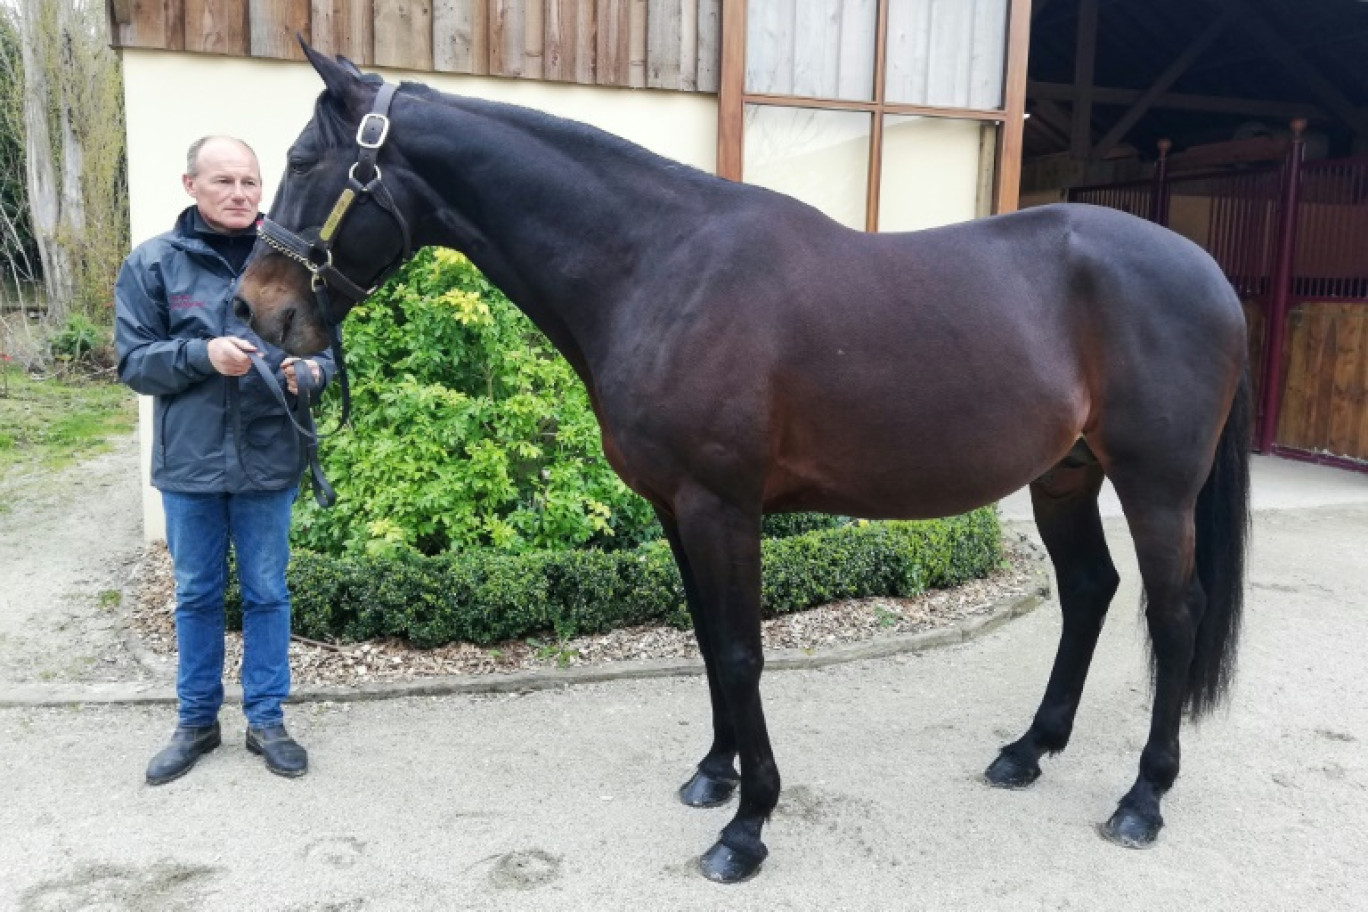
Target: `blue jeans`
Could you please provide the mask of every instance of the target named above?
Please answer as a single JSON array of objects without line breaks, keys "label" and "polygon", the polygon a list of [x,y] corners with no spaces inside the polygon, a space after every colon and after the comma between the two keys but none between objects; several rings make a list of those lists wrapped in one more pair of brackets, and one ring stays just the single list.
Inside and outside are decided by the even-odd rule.
[{"label": "blue jeans", "polygon": [[224,607],[229,542],[233,545],[242,595],[244,655],[241,672],[245,716],[253,728],[283,722],[282,702],[289,696],[290,602],[285,577],[289,556],[289,527],[296,488],[281,491],[231,494],[191,494],[162,491],[168,547],[173,560],[177,602],[175,616],[179,659],[177,686],[180,725],[197,726],[213,725],[223,701]]}]

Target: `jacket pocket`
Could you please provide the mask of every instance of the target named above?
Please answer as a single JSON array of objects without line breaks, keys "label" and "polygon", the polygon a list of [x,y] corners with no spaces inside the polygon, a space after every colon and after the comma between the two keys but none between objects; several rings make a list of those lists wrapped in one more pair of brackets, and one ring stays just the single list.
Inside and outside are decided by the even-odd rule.
[{"label": "jacket pocket", "polygon": [[298,481],[302,470],[301,453],[296,435],[286,415],[277,412],[273,414],[258,415],[249,420],[245,415],[239,451],[250,488],[265,490],[274,490],[288,487]]}]

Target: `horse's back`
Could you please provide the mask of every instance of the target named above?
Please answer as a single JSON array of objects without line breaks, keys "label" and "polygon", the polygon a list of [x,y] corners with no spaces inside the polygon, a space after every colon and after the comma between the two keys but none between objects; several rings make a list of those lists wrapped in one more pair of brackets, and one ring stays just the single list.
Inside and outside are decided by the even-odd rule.
[{"label": "horse's back", "polygon": [[[930,516],[958,512],[1003,496],[1050,468],[1121,399],[1149,396],[1145,409],[1161,420],[1171,381],[1195,393],[1221,385],[1214,363],[1234,358],[1244,336],[1239,304],[1210,256],[1177,235],[1124,214],[1087,206],[1059,205],[913,233],[872,235],[845,229],[785,201],[757,195],[758,207],[730,230],[689,253],[700,267],[688,283],[673,283],[685,297],[649,326],[654,346],[645,360],[623,369],[623,408],[675,438],[671,451],[728,454],[689,471],[732,479],[762,465],[765,509],[815,509],[869,516]],[[651,415],[639,406],[644,399],[658,407]]]}]

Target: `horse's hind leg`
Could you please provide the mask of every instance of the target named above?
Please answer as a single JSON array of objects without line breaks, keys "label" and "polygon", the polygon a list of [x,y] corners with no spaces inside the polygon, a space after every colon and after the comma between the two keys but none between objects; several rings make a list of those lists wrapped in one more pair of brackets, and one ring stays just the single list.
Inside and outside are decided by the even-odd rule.
[{"label": "horse's hind leg", "polygon": [[694,774],[679,790],[680,801],[691,807],[710,808],[726,803],[740,781],[734,763],[737,752],[735,730],[719,682],[706,612],[702,610],[691,564],[680,540],[677,524],[672,516],[658,509],[657,514],[680,571],[689,611],[707,674],[712,713],[713,741],[707,753],[699,763]]},{"label": "horse's hind leg", "polygon": [[1132,481],[1113,473],[1113,480],[1126,512],[1144,584],[1147,622],[1152,648],[1153,700],[1150,732],[1140,760],[1138,777],[1110,819],[1100,829],[1103,836],[1126,847],[1140,848],[1152,845],[1163,824],[1159,802],[1178,777],[1180,761],[1179,730],[1199,628],[1207,598],[1194,570],[1195,536],[1193,499],[1170,492],[1165,485]]},{"label": "horse's hind leg", "polygon": [[1040,775],[1039,759],[1046,753],[1056,754],[1067,746],[1097,640],[1119,580],[1104,539],[1097,499],[1103,477],[1102,470],[1085,447],[1078,447],[1070,457],[1030,485],[1032,504],[1038,528],[1055,568],[1063,617],[1059,646],[1044,697],[1026,734],[1003,749],[984,775],[990,785],[1007,788],[1025,788]]}]

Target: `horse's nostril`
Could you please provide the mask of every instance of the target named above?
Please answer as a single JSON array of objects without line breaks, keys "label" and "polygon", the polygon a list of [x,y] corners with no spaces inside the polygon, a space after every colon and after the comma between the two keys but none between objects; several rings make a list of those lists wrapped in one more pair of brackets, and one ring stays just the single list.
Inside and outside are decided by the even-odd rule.
[{"label": "horse's nostril", "polygon": [[238,319],[245,323],[250,323],[252,316],[252,312],[250,307],[246,301],[239,297],[235,297],[233,304],[233,312]]}]

